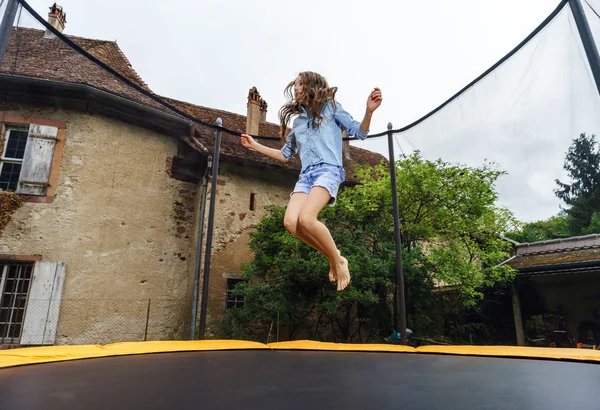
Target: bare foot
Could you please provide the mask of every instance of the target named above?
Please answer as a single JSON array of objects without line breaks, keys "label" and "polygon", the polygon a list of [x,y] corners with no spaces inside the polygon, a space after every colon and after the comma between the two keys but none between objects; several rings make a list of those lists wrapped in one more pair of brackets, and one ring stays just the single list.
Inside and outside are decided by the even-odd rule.
[{"label": "bare foot", "polygon": [[[333,264],[330,260],[330,265],[329,278],[330,282],[336,282],[337,280],[337,275],[336,271],[334,267],[334,262]],[[337,249],[338,256],[341,257],[341,252],[338,250]]]},{"label": "bare foot", "polygon": [[335,270],[330,264],[329,278],[330,282],[335,282],[337,280],[337,276],[335,272]]},{"label": "bare foot", "polygon": [[336,268],[338,281],[338,285],[337,290],[340,291],[345,289],[349,284],[351,279],[349,271],[348,263],[347,258],[341,257],[340,261],[336,264]]}]

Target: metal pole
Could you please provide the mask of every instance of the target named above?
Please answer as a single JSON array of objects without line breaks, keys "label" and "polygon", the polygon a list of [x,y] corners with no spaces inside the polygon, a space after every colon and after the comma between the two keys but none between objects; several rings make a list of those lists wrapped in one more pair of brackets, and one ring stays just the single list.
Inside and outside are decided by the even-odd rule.
[{"label": "metal pole", "polygon": [[212,242],[214,222],[214,216],[216,197],[216,189],[218,176],[221,138],[221,133],[222,121],[219,117],[216,122],[218,129],[217,128],[214,149],[211,185],[211,191],[207,229],[207,233],[203,274],[203,282],[200,319],[199,334],[199,339],[203,340],[205,337],[205,331],[207,311],[209,278],[210,274],[210,266]]},{"label": "metal pole", "polygon": [[147,341],[148,329],[149,325],[150,307],[151,303],[151,299],[149,297],[147,307],[147,317],[145,325],[145,330],[144,341]]},{"label": "metal pole", "polygon": [[574,17],[583,45],[596,85],[598,91],[600,94],[600,56],[587,19],[582,5],[581,0],[569,0],[570,7]]},{"label": "metal pole", "polygon": [[396,255],[396,285],[394,301],[394,325],[397,331],[401,332],[401,344],[406,345],[407,343],[406,324],[405,303],[404,284],[402,258],[400,231],[397,186],[396,178],[395,159],[393,139],[392,124],[388,123],[388,142],[391,182],[391,186],[393,203],[394,227]]},{"label": "metal pole", "polygon": [[8,0],[7,5],[2,21],[0,25],[0,64],[2,64],[3,60],[10,37],[11,33],[14,23],[19,3],[18,0]]},{"label": "metal pole", "polygon": [[193,295],[192,318],[190,334],[190,339],[195,339],[196,324],[197,318],[197,307],[199,288],[200,266],[202,254],[202,248],[205,214],[208,177],[208,173],[211,167],[212,159],[210,156],[208,160],[208,165],[205,171],[205,175],[203,177],[201,200],[202,201],[197,244],[195,269]]}]

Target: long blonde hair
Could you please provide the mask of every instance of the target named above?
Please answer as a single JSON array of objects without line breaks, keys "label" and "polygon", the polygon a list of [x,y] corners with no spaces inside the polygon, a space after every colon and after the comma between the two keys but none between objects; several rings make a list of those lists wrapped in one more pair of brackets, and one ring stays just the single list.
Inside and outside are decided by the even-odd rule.
[{"label": "long blonde hair", "polygon": [[324,77],[317,73],[307,71],[300,73],[298,77],[302,80],[303,86],[303,92],[296,100],[292,91],[296,81],[290,82],[284,90],[284,95],[288,101],[282,107],[279,112],[280,123],[281,127],[281,138],[285,140],[286,131],[291,118],[295,115],[302,113],[301,106],[305,109],[312,119],[312,124],[315,128],[320,125],[322,118],[322,109],[327,103],[332,102],[335,109],[335,96],[337,92],[337,87],[329,87],[327,81]]}]

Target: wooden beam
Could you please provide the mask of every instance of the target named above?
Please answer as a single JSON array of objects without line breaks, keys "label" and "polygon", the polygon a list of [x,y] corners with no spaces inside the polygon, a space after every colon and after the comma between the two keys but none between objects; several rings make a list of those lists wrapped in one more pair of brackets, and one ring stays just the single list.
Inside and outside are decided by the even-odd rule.
[{"label": "wooden beam", "polygon": [[66,129],[66,122],[33,117],[20,117],[7,115],[3,115],[2,122],[9,125],[18,125],[27,126],[27,127],[31,124],[35,124],[55,127],[61,129]]},{"label": "wooden beam", "polygon": [[34,262],[41,261],[42,259],[42,255],[16,255],[4,254],[0,254],[0,260],[7,261],[13,261],[22,262],[20,261],[29,262]]},{"label": "wooden beam", "polygon": [[517,342],[517,346],[525,346],[525,334],[523,325],[522,318],[518,289],[515,278],[511,285],[512,300],[513,314],[514,319]]}]

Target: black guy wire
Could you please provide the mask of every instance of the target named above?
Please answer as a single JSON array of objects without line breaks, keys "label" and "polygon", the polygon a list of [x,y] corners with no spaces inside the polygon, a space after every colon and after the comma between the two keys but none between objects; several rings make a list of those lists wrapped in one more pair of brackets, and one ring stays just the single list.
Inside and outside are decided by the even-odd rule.
[{"label": "black guy wire", "polygon": [[188,114],[163,100],[122,75],[95,57],[90,54],[63,34],[57,30],[44,19],[24,0],[18,0],[21,5],[42,25],[70,47],[89,60],[137,91],[158,103],[170,109],[188,120],[213,129],[220,129],[225,132],[238,136],[242,134],[223,127],[208,123]]},{"label": "black guy wire", "polygon": [[596,11],[592,5],[590,4],[588,0],[585,0],[586,3],[598,18],[600,18],[600,15]]},{"label": "black guy wire", "polygon": [[[139,92],[180,115],[189,120],[204,126],[214,129],[220,129],[229,134],[241,137],[241,133],[229,129],[205,122],[178,109],[125,77],[104,63],[88,53],[67,37],[53,27],[44,19],[24,0],[18,0],[21,5],[39,22],[47,29],[76,51],[91,61],[96,64]],[[515,54],[546,27],[563,9],[568,4],[569,0],[562,0],[559,4],[549,16],[537,27],[520,43],[512,50],[482,74],[436,108],[417,120],[399,129],[392,130],[393,133],[402,133],[419,124],[439,111],[489,74]],[[269,140],[282,140],[278,137],[269,137],[251,136],[256,139]],[[368,139],[386,136],[387,131],[367,136]],[[356,137],[350,137],[343,140],[360,140]]]}]

